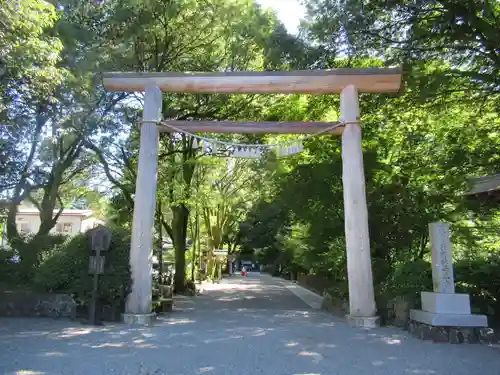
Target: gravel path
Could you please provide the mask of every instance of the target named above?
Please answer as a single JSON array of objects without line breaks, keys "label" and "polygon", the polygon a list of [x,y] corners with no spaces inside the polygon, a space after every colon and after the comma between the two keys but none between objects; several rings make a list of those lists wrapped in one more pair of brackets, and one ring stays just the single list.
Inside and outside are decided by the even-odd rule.
[{"label": "gravel path", "polygon": [[379,375],[425,374],[434,375],[493,375],[500,374],[500,349],[477,345],[452,345],[427,343],[410,337],[403,331],[385,328],[369,331],[353,328],[325,313],[313,310],[284,287],[282,281],[267,276],[251,275],[246,278],[235,277],[209,288],[202,296],[184,299],[178,303],[178,309],[152,327],[140,327],[132,328],[118,324],[95,328],[68,321],[37,319],[0,319],[0,374],[18,375],[91,375],[110,374],[131,375],[162,374],[175,375],[194,374],[223,375],[249,374],[282,375]]}]

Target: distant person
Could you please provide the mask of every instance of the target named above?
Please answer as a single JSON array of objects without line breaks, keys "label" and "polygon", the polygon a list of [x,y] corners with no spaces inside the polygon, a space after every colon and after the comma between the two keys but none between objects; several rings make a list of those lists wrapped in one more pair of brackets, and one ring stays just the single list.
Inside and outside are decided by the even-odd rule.
[{"label": "distant person", "polygon": [[241,274],[242,276],[246,276],[246,268],[244,265],[242,268]]}]

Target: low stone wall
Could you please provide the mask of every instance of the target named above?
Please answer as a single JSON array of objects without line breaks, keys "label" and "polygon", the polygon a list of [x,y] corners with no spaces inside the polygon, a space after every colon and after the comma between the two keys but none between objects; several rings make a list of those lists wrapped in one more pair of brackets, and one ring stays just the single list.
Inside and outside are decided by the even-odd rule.
[{"label": "low stone wall", "polygon": [[41,316],[46,317],[62,317],[76,319],[76,309],[77,305],[71,296],[66,294],[62,294],[40,293],[28,291],[9,291],[0,293],[0,316],[33,317]]},{"label": "low stone wall", "polygon": [[494,330],[487,328],[455,327],[438,327],[411,320],[409,324],[409,332],[414,336],[423,340],[429,340],[435,342],[458,344],[462,344],[466,343],[470,344],[483,343],[491,343],[497,341]]},{"label": "low stone wall", "polygon": [[413,304],[403,297],[397,297],[387,302],[384,313],[383,320],[383,325],[390,325],[404,328],[408,328],[410,317],[410,309],[414,308]]},{"label": "low stone wall", "polygon": [[327,292],[324,295],[322,304],[321,309],[335,314],[341,315],[345,315],[349,313],[349,302],[332,296]]},{"label": "low stone wall", "polygon": [[328,288],[332,287],[332,286],[336,282],[331,279],[316,275],[310,275],[298,273],[296,281],[302,286],[321,295],[324,295]]}]

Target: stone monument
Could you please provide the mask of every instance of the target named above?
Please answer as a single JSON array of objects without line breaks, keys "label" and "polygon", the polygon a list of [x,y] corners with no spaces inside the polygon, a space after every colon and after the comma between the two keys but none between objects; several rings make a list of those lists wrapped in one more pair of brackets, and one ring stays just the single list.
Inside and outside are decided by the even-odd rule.
[{"label": "stone monument", "polygon": [[421,292],[421,300],[422,310],[410,310],[410,331],[417,334],[423,339],[433,339],[437,341],[466,342],[473,342],[476,335],[473,328],[487,327],[487,316],[471,314],[470,298],[468,294],[455,293],[452,253],[449,224],[441,222],[429,223],[429,234],[431,245],[432,266],[433,292]]}]

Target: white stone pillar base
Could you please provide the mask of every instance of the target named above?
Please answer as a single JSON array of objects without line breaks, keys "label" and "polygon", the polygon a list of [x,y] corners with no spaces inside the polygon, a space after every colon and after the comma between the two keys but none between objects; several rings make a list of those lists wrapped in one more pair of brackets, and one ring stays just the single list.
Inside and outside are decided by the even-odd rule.
[{"label": "white stone pillar base", "polygon": [[155,313],[147,314],[137,314],[125,313],[123,314],[122,315],[122,319],[125,324],[134,325],[152,325],[156,320],[156,315]]},{"label": "white stone pillar base", "polygon": [[356,327],[366,328],[370,329],[379,327],[380,325],[380,321],[379,317],[375,316],[365,317],[354,316],[350,315],[346,315],[346,319],[349,324]]}]

